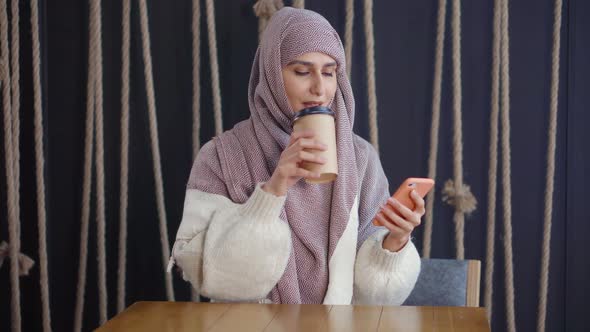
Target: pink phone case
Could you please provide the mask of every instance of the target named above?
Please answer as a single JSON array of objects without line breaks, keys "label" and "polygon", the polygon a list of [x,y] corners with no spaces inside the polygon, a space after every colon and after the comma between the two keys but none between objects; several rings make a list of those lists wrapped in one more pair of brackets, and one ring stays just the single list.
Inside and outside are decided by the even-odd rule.
[{"label": "pink phone case", "polygon": [[[412,210],[415,210],[415,205],[410,195],[411,191],[414,190],[423,198],[426,196],[429,191],[433,188],[435,183],[434,180],[427,178],[407,178],[400,186],[392,196],[402,204]],[[374,225],[380,226],[379,220],[373,220]]]}]

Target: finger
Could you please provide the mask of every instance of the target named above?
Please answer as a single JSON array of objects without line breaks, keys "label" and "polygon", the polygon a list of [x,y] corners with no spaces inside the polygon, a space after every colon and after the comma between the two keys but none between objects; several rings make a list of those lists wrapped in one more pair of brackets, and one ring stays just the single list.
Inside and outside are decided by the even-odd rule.
[{"label": "finger", "polygon": [[408,221],[412,224],[414,228],[420,225],[421,223],[421,216],[419,214],[415,213],[414,213],[413,217],[407,220]]},{"label": "finger", "polygon": [[403,234],[407,233],[406,231],[395,224],[391,222],[390,222],[381,212],[377,214],[375,218],[380,225],[385,227],[393,234]]},{"label": "finger", "polygon": [[293,176],[296,176],[306,178],[318,178],[322,175],[320,173],[316,172],[312,172],[302,168],[296,168]]},{"label": "finger", "polygon": [[303,162],[303,161],[308,162],[320,164],[325,164],[326,162],[326,158],[303,150],[299,150],[301,151],[294,152],[288,159],[289,160],[296,163]]},{"label": "finger", "polygon": [[409,194],[414,202],[415,206],[414,212],[420,214],[420,215],[424,215],[425,211],[425,202],[423,198],[414,190]]},{"label": "finger", "polygon": [[407,232],[411,232],[414,228],[414,223],[408,220],[406,220],[397,214],[391,207],[386,205],[381,211],[384,216],[391,222],[403,229]]},{"label": "finger", "polygon": [[293,145],[296,142],[301,138],[305,138],[312,137],[315,135],[313,131],[310,129],[303,129],[305,130],[298,131],[293,133],[290,138],[289,146]]},{"label": "finger", "polygon": [[413,231],[414,228],[420,224],[420,219],[417,214],[413,213],[410,218],[405,218],[401,216],[396,210],[391,207],[386,205],[382,210],[385,214],[387,218],[389,218],[391,222],[408,231],[409,232]]},{"label": "finger", "polygon": [[302,149],[311,149],[325,151],[329,148],[328,147],[327,145],[319,141],[308,138],[302,138],[297,141],[295,145]]},{"label": "finger", "polygon": [[397,200],[394,198],[389,197],[387,201],[387,205],[392,206],[395,210],[396,211],[400,213],[398,214],[404,218],[409,219],[410,219],[414,213],[414,212],[407,207],[402,204]]}]

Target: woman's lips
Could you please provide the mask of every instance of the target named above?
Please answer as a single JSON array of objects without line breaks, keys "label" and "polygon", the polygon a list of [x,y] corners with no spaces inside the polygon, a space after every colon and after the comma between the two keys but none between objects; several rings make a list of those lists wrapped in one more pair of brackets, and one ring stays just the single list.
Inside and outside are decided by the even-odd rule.
[{"label": "woman's lips", "polygon": [[322,103],[318,102],[307,102],[303,104],[305,105],[304,106],[308,108],[322,105]]}]

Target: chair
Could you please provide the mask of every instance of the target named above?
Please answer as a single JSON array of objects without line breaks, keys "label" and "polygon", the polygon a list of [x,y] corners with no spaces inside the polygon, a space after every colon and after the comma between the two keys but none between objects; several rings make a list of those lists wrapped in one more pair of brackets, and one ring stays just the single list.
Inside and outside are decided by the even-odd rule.
[{"label": "chair", "polygon": [[422,259],[421,271],[415,286],[411,293],[404,303],[404,305],[418,306],[460,306],[479,307],[479,302],[480,284],[481,262],[477,260],[432,259]]}]

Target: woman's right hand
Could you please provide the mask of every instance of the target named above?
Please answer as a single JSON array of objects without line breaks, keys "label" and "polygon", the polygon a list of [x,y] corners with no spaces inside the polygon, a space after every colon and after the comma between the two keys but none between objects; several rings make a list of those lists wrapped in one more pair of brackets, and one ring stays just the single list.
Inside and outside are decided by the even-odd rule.
[{"label": "woman's right hand", "polygon": [[301,167],[302,162],[308,162],[320,164],[326,164],[325,158],[314,154],[309,150],[318,150],[323,151],[327,150],[327,146],[319,141],[314,140],[314,135],[313,131],[302,131],[292,133],[289,144],[286,149],[282,152],[278,163],[270,179],[263,185],[262,189],[277,196],[285,196],[289,188],[291,187],[302,178],[319,178],[321,174],[309,171]]}]

